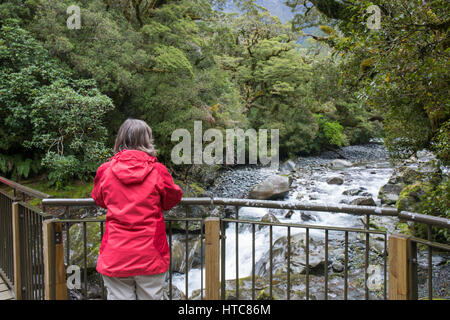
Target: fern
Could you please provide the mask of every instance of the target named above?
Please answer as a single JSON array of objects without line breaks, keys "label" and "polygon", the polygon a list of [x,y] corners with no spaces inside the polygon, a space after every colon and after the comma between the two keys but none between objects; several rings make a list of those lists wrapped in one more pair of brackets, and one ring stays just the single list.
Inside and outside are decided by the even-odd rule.
[{"label": "fern", "polygon": [[41,160],[35,156],[34,159],[29,158],[23,159],[20,154],[10,155],[6,155],[0,154],[0,174],[11,177],[12,179],[17,180],[21,178],[28,178],[31,172],[35,174],[39,173],[41,166]]}]

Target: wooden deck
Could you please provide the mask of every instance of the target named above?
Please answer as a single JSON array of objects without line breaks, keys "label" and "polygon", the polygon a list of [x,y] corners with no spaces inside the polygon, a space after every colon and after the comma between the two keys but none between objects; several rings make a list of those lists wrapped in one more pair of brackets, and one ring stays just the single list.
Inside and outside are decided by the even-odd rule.
[{"label": "wooden deck", "polygon": [[7,285],[4,281],[0,275],[0,300],[14,300],[14,296],[10,289],[9,289]]}]

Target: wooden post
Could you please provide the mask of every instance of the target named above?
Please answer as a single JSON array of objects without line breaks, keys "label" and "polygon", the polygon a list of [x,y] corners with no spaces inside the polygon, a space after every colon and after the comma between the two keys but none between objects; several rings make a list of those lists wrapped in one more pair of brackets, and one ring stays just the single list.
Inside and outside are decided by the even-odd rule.
[{"label": "wooden post", "polygon": [[19,226],[20,220],[19,213],[19,206],[18,202],[12,202],[12,214],[13,248],[14,275],[14,291],[16,300],[22,300],[21,275],[20,252],[20,247]]},{"label": "wooden post", "polygon": [[219,240],[220,236],[220,218],[210,217],[205,219],[205,279],[206,288],[205,300],[219,300],[220,277],[220,265],[219,261],[220,253],[220,244]]},{"label": "wooden post", "polygon": [[416,278],[414,274],[415,268],[412,266],[414,254],[414,248],[410,239],[410,236],[396,234],[389,237],[389,300],[409,300],[417,298],[417,284],[412,281]]},{"label": "wooden post", "polygon": [[44,274],[45,296],[45,300],[67,300],[66,270],[64,263],[64,250],[62,240],[62,224],[50,219],[48,220],[44,220],[43,225],[44,264]]}]

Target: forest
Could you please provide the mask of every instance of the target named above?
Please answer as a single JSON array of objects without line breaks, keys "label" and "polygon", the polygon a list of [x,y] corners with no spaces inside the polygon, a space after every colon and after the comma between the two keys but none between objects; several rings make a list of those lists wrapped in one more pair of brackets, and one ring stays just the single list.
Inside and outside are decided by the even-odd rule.
[{"label": "forest", "polygon": [[[284,22],[255,0],[17,0],[0,0],[0,175],[19,181],[37,177],[49,188],[58,189],[70,188],[77,181],[91,183],[99,165],[112,156],[112,145],[120,124],[129,117],[145,120],[152,128],[159,161],[166,163],[177,179],[189,179],[190,167],[170,165],[170,152],[175,144],[170,135],[177,127],[193,131],[194,121],[202,121],[204,130],[211,128],[225,130],[231,128],[280,129],[280,159],[317,154],[325,150],[337,150],[344,146],[366,143],[372,139],[382,139],[393,161],[405,159],[423,149],[431,150],[444,166],[450,163],[449,44],[449,6],[446,0],[375,0],[371,1],[297,0],[280,1],[294,18]],[[430,210],[448,216],[449,182],[445,180],[429,192]],[[68,28],[67,8],[72,5],[80,7],[81,29]],[[373,14],[366,8],[375,4],[380,10],[380,28],[367,28]],[[238,14],[222,9],[231,3],[238,9]]]}]

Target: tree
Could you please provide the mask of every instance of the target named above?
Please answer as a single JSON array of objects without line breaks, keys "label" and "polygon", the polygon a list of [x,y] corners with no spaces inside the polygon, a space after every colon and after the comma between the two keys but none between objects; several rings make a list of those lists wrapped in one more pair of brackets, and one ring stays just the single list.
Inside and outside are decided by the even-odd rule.
[{"label": "tree", "polygon": [[[15,172],[26,177],[31,169],[23,169],[24,162],[36,172],[39,166],[33,164],[37,156],[42,165],[48,169],[50,179],[53,184],[61,185],[66,179],[75,177],[82,178],[95,173],[97,167],[101,162],[99,155],[105,155],[107,151],[104,144],[107,132],[103,124],[103,115],[114,107],[110,99],[98,91],[94,81],[74,80],[71,71],[54,59],[30,33],[20,27],[17,20],[6,20],[2,26],[0,37],[0,59],[2,66],[0,73],[0,113],[2,121],[0,127],[2,134],[0,140],[0,151],[3,157],[25,154],[29,156],[25,159],[14,157],[18,162],[15,166],[23,168]],[[0,168],[5,174],[5,167],[0,164]]]},{"label": "tree", "polygon": [[[323,39],[338,53],[354,56],[361,66],[358,74],[353,76],[359,90],[360,101],[371,106],[384,116],[384,124],[386,132],[385,144],[393,156],[402,158],[407,157],[419,150],[426,148],[434,150],[444,161],[448,162],[448,144],[437,143],[446,127],[450,114],[448,89],[449,75],[447,71],[449,66],[448,29],[450,25],[447,2],[442,0],[420,1],[347,1],[321,0],[317,1],[289,1],[294,10],[301,10],[295,22],[298,28],[304,21],[308,21],[307,15],[312,11],[304,8],[313,6],[321,15],[315,17],[330,19],[338,31]],[[378,6],[382,14],[381,29],[377,31],[367,29],[366,22],[370,14],[366,12],[367,7],[374,4]]]}]

